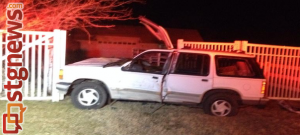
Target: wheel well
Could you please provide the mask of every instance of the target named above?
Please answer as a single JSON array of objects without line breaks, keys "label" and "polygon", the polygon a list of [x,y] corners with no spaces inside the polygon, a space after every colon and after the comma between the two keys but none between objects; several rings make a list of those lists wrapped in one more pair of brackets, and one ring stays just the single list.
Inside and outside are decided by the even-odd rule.
[{"label": "wheel well", "polygon": [[208,91],[204,94],[204,95],[201,101],[202,104],[204,101],[205,101],[211,96],[218,93],[230,94],[231,95],[236,96],[238,103],[238,104],[242,104],[241,97],[239,93],[233,90],[227,89],[213,89]]},{"label": "wheel well", "polygon": [[107,86],[106,85],[106,84],[101,81],[93,79],[78,79],[74,81],[73,82],[69,88],[67,94],[71,94],[71,93],[74,88],[75,87],[81,83],[83,82],[87,82],[85,81],[96,83],[103,87],[107,93],[110,99],[111,96]]}]

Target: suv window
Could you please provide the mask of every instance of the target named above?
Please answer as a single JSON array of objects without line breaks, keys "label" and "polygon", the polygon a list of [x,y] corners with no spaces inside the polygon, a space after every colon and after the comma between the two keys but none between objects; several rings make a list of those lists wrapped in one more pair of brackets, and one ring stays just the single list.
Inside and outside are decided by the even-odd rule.
[{"label": "suv window", "polygon": [[204,76],[208,76],[209,75],[210,57],[209,55],[203,54],[185,53],[180,53],[177,61],[176,66],[174,73],[177,74],[194,75]]},{"label": "suv window", "polygon": [[147,52],[143,54],[142,54],[133,60],[131,64],[124,68],[122,69],[125,70],[137,72],[153,73],[157,73],[159,74],[163,73],[162,71],[166,69],[165,66],[170,53],[168,52]]},{"label": "suv window", "polygon": [[217,75],[220,76],[225,76],[242,77],[255,77],[256,75],[253,69],[253,67],[249,61],[251,58],[236,57],[224,56],[216,56],[216,67]]}]

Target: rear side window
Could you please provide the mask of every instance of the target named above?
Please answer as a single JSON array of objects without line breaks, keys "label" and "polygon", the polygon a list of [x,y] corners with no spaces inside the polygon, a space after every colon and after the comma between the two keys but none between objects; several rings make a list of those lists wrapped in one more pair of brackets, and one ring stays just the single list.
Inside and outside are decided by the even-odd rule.
[{"label": "rear side window", "polygon": [[208,76],[209,74],[210,60],[210,56],[208,55],[202,54],[184,53],[180,53],[177,61],[176,66],[174,73],[177,74],[191,75]]},{"label": "rear side window", "polygon": [[250,62],[250,59],[252,58],[235,57],[225,56],[216,56],[216,61],[217,75],[219,76],[223,76],[242,77],[255,77],[258,75],[254,72],[253,67],[254,69],[252,62]]}]

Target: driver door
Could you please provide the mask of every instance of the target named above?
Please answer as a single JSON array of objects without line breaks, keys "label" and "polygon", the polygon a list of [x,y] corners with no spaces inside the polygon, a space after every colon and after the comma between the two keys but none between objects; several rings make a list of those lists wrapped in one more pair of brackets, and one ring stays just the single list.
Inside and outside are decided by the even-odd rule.
[{"label": "driver door", "polygon": [[119,84],[117,89],[120,99],[132,100],[151,101],[156,101],[161,102],[161,86],[164,75],[167,71],[171,52],[150,52],[146,52],[142,54],[137,57],[128,65],[122,68],[122,72],[120,78]]}]

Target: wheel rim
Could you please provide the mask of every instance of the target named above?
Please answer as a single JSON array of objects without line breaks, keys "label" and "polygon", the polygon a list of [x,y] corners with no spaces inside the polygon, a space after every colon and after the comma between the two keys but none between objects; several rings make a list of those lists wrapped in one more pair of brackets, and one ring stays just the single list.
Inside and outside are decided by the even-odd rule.
[{"label": "wheel rim", "polygon": [[232,108],[230,103],[224,100],[218,100],[214,102],[211,107],[211,111],[213,115],[218,116],[226,116],[230,113]]},{"label": "wheel rim", "polygon": [[85,106],[90,106],[94,105],[98,102],[100,97],[98,92],[94,89],[85,89],[81,91],[78,95],[78,99],[79,103]]}]

